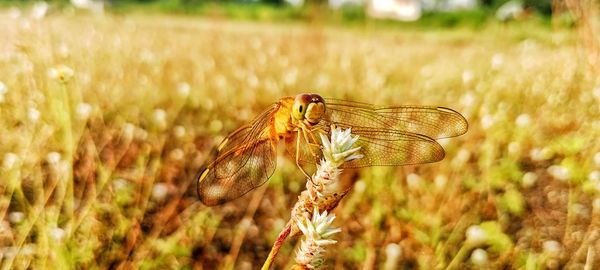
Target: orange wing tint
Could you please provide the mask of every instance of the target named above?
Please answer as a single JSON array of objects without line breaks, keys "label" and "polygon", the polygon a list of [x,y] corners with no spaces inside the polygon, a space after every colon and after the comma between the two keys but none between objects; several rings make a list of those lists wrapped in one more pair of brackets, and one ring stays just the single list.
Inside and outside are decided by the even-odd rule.
[{"label": "orange wing tint", "polygon": [[270,124],[275,107],[274,105],[258,117],[249,125],[243,127],[230,134],[218,147],[216,157],[198,176],[197,191],[200,200],[207,205],[217,205],[237,198],[265,183],[272,174],[276,166],[276,145],[270,136]]},{"label": "orange wing tint", "polygon": [[[343,128],[352,128],[352,134],[360,136],[357,143],[364,158],[345,163],[342,167],[349,168],[355,168],[371,166],[395,166],[435,162],[443,159],[445,155],[443,148],[434,140],[462,135],[468,130],[468,124],[464,117],[457,112],[445,107],[413,106],[384,107],[363,103],[332,99],[325,99],[327,108],[325,117],[318,126],[330,135],[330,125],[334,125]],[[307,154],[306,145],[300,152],[300,159],[304,164],[315,162],[315,158]]]}]

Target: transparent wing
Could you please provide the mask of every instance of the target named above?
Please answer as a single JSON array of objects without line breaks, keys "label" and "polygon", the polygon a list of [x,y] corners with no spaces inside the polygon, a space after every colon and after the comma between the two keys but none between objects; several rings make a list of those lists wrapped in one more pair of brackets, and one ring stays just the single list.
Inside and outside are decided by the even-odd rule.
[{"label": "transparent wing", "polygon": [[357,168],[371,166],[395,166],[435,162],[443,159],[445,155],[444,150],[441,145],[434,140],[426,136],[418,134],[402,132],[393,130],[378,129],[359,127],[353,127],[352,133],[359,136],[356,146],[361,147],[360,153],[364,155],[363,158],[344,163],[342,168]]},{"label": "transparent wing", "polygon": [[468,126],[466,119],[459,113],[449,108],[432,106],[403,106],[391,107],[377,106],[365,103],[356,102],[333,99],[325,99],[326,103],[326,121],[333,123],[339,123],[354,127],[369,127],[377,129],[383,129],[424,135],[433,139],[438,139],[458,136],[466,133]]},{"label": "transparent wing", "polygon": [[[345,163],[342,167],[349,168],[355,168],[371,166],[395,166],[435,162],[443,159],[445,155],[443,148],[434,139],[453,137],[464,134],[469,127],[464,117],[457,112],[445,107],[417,106],[384,107],[363,103],[331,99],[326,99],[326,114],[314,133],[323,132],[330,136],[330,125],[334,125],[342,128],[352,128],[352,134],[360,136],[356,146],[361,146],[361,153],[366,157],[354,161]],[[303,163],[313,163],[317,160],[310,153],[305,142],[301,147],[299,160]],[[295,152],[288,150],[295,159]]]},{"label": "transparent wing", "polygon": [[217,205],[237,198],[265,183],[272,174],[276,166],[276,146],[270,135],[270,125],[275,106],[273,106],[255,119],[251,124],[244,126],[230,134],[219,146],[215,158],[198,176],[197,191],[200,200],[207,205]]}]

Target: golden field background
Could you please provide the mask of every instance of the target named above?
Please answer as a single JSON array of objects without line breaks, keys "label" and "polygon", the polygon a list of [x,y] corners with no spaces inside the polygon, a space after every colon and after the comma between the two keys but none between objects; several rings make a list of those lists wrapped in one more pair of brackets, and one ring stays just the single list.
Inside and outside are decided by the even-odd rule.
[{"label": "golden field background", "polygon": [[[335,211],[338,243],[328,249],[326,266],[336,269],[502,269],[595,269],[600,267],[600,129],[600,82],[588,62],[588,52],[574,29],[545,27],[534,23],[490,24],[478,29],[428,29],[368,26],[347,28],[316,23],[283,25],[160,15],[105,16],[101,17],[56,14],[40,20],[0,18],[0,91],[0,160],[0,264],[3,269],[255,269],[261,266],[304,184],[302,174],[288,158],[279,158],[276,172],[266,185],[235,201],[214,208],[205,207],[196,200],[194,176],[213,148],[226,134],[246,122],[283,96],[312,91],[325,96],[385,105],[418,104],[448,106],[460,112],[470,121],[469,133],[444,141],[447,157],[439,163],[396,168],[379,167],[350,172],[345,176],[357,183]],[[289,268],[297,239],[286,243],[275,263],[277,269]]]}]

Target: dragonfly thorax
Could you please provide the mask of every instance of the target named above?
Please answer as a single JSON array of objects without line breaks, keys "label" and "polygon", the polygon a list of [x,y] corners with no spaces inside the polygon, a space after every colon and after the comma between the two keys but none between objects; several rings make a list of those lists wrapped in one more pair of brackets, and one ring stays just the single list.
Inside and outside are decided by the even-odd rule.
[{"label": "dragonfly thorax", "polygon": [[300,94],[295,97],[294,103],[292,107],[292,115],[293,119],[299,121],[303,121],[310,125],[314,125],[319,123],[325,113],[325,103],[323,99],[320,95],[316,94]]}]

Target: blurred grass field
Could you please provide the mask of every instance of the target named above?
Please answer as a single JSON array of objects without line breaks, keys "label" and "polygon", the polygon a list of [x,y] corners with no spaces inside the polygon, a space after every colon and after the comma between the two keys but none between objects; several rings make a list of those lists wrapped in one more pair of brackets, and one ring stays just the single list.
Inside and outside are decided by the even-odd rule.
[{"label": "blurred grass field", "polygon": [[[541,26],[535,23],[489,24],[482,29],[428,29],[368,26],[347,28],[317,24],[275,24],[161,15],[107,16],[103,17],[57,14],[38,20],[0,16],[0,94],[0,159],[0,267],[6,269],[255,269],[261,266],[305,183],[301,174],[290,159],[280,156],[276,172],[266,185],[231,203],[209,209],[196,201],[194,176],[212,149],[229,132],[246,122],[281,97],[304,92],[383,105],[419,104],[448,106],[462,113],[471,124],[468,134],[442,142],[448,154],[440,163],[402,167],[379,167],[347,172],[346,176],[357,184],[336,210],[335,225],[343,228],[326,255],[328,267],[339,269],[595,269],[600,266],[600,168],[600,82],[587,61],[587,52],[575,30]],[[285,245],[275,263],[277,269],[289,268],[296,238]]]}]

